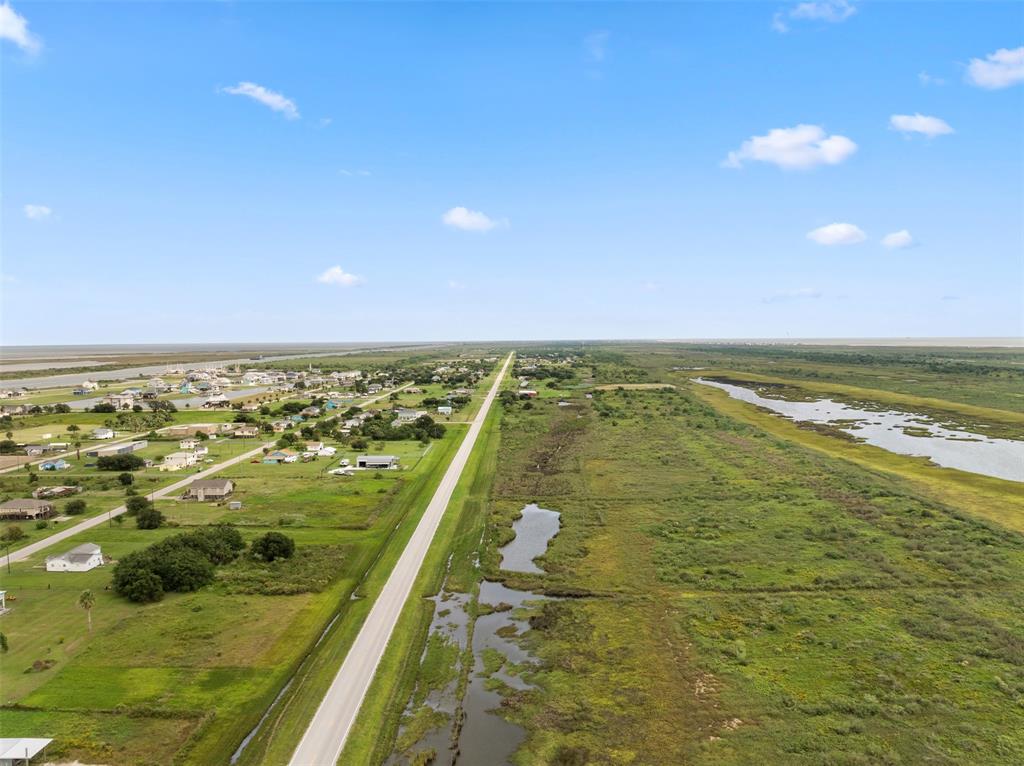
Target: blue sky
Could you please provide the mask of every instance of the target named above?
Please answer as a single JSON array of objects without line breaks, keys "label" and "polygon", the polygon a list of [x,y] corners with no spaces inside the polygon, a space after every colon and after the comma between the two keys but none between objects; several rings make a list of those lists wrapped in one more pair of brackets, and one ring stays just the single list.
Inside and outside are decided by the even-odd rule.
[{"label": "blue sky", "polygon": [[0,7],[2,114],[2,342],[8,344],[221,341],[322,341],[571,338],[996,336],[1021,335],[1024,237],[1024,7],[1019,3],[852,3],[825,0],[800,4],[65,3],[19,2]]}]

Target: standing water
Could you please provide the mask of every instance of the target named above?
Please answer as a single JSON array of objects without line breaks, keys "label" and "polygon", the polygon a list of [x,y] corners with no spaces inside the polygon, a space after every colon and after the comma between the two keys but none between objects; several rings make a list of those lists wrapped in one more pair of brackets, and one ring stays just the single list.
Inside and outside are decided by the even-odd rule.
[{"label": "standing water", "polygon": [[886,411],[866,410],[828,399],[809,402],[765,398],[750,388],[697,377],[696,382],[726,391],[731,397],[765,408],[797,421],[832,425],[864,442],[900,454],[925,457],[940,466],[1024,483],[1024,441],[994,438],[961,430],[946,428],[922,415],[892,410]]}]

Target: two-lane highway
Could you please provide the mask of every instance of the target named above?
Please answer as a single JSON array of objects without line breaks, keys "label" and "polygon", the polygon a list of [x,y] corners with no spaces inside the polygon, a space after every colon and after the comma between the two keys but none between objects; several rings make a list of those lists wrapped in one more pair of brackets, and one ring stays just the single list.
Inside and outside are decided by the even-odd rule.
[{"label": "two-lane highway", "polygon": [[485,398],[479,411],[407,545],[380,593],[318,709],[292,756],[289,766],[335,766],[403,608],[407,600],[441,520],[470,455],[511,360],[510,354]]}]

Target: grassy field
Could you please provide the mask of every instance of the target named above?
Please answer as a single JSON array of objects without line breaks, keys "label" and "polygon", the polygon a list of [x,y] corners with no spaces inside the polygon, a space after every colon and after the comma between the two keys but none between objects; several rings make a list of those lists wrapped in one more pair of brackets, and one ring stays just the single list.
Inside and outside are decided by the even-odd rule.
[{"label": "grassy field", "polygon": [[[534,690],[506,690],[501,714],[524,728],[527,738],[515,757],[518,764],[793,764],[813,766],[928,763],[1015,764],[1024,761],[1024,598],[1018,585],[1024,575],[1024,513],[1017,484],[946,469],[805,429],[709,389],[687,385],[678,370],[694,359],[643,347],[594,349],[563,389],[540,386],[540,399],[504,405],[494,471],[475,492],[489,518],[479,571],[460,567],[462,545],[450,543],[453,571],[467,574],[466,592],[478,576],[562,597],[532,609],[529,630],[517,639],[541,661],[538,669],[525,671]],[[406,608],[402,644],[388,649],[388,676],[377,680],[372,713],[363,717],[342,762],[380,764],[391,750],[399,717],[413,689],[429,681],[432,652],[420,666],[431,605],[414,598]],[[513,575],[499,570],[497,548],[511,538],[511,523],[528,501],[561,512],[562,528],[540,561],[547,574]],[[954,413],[974,406],[998,411],[1008,395],[999,373],[987,392],[980,377],[967,386],[969,394],[938,402]],[[940,371],[923,386],[881,386],[876,398],[934,396]],[[853,378],[867,383],[897,363],[887,356],[877,369],[859,369]],[[434,592],[440,570],[436,564],[421,593]],[[1012,427],[1015,413],[986,415]],[[574,406],[556,406],[562,396]]]},{"label": "grassy field", "polygon": [[[414,442],[388,443],[387,452],[401,455],[405,471],[358,472],[352,477],[334,477],[323,472],[354,451],[341,449],[334,458],[284,465],[241,463],[224,473],[237,482],[242,511],[228,511],[226,505],[158,501],[173,526],[154,531],[136,530],[130,520],[122,526],[101,526],[65,543],[66,548],[87,540],[101,545],[107,557],[115,559],[186,526],[221,521],[235,522],[247,540],[269,529],[280,529],[297,541],[297,556],[285,567],[256,567],[243,561],[220,568],[216,583],[192,594],[170,594],[157,604],[134,605],[109,591],[110,566],[80,574],[46,573],[37,556],[17,565],[0,582],[17,599],[1,624],[11,649],[0,657],[0,685],[3,695],[0,722],[7,736],[25,736],[42,731],[58,733],[57,752],[93,763],[108,758],[120,763],[223,763],[255,723],[338,610],[368,602],[349,600],[351,594],[367,587],[366,574],[396,553],[389,545],[401,539],[394,529],[425,506],[426,491],[447,463],[463,433],[454,427],[448,436],[427,446]],[[74,604],[78,594],[87,587],[97,594],[92,633],[86,630],[85,613]],[[218,440],[207,443],[213,448],[252,449],[252,440]],[[184,473],[158,474],[174,481]],[[70,736],[76,726],[88,735]]]}]

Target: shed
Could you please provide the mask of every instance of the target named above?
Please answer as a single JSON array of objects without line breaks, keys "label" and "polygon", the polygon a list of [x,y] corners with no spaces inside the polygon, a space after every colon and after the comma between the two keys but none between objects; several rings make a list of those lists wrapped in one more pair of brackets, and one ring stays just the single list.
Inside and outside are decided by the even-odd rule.
[{"label": "shed", "polygon": [[356,465],[358,468],[371,469],[388,469],[397,468],[399,463],[399,457],[390,455],[363,455],[356,458]]}]

